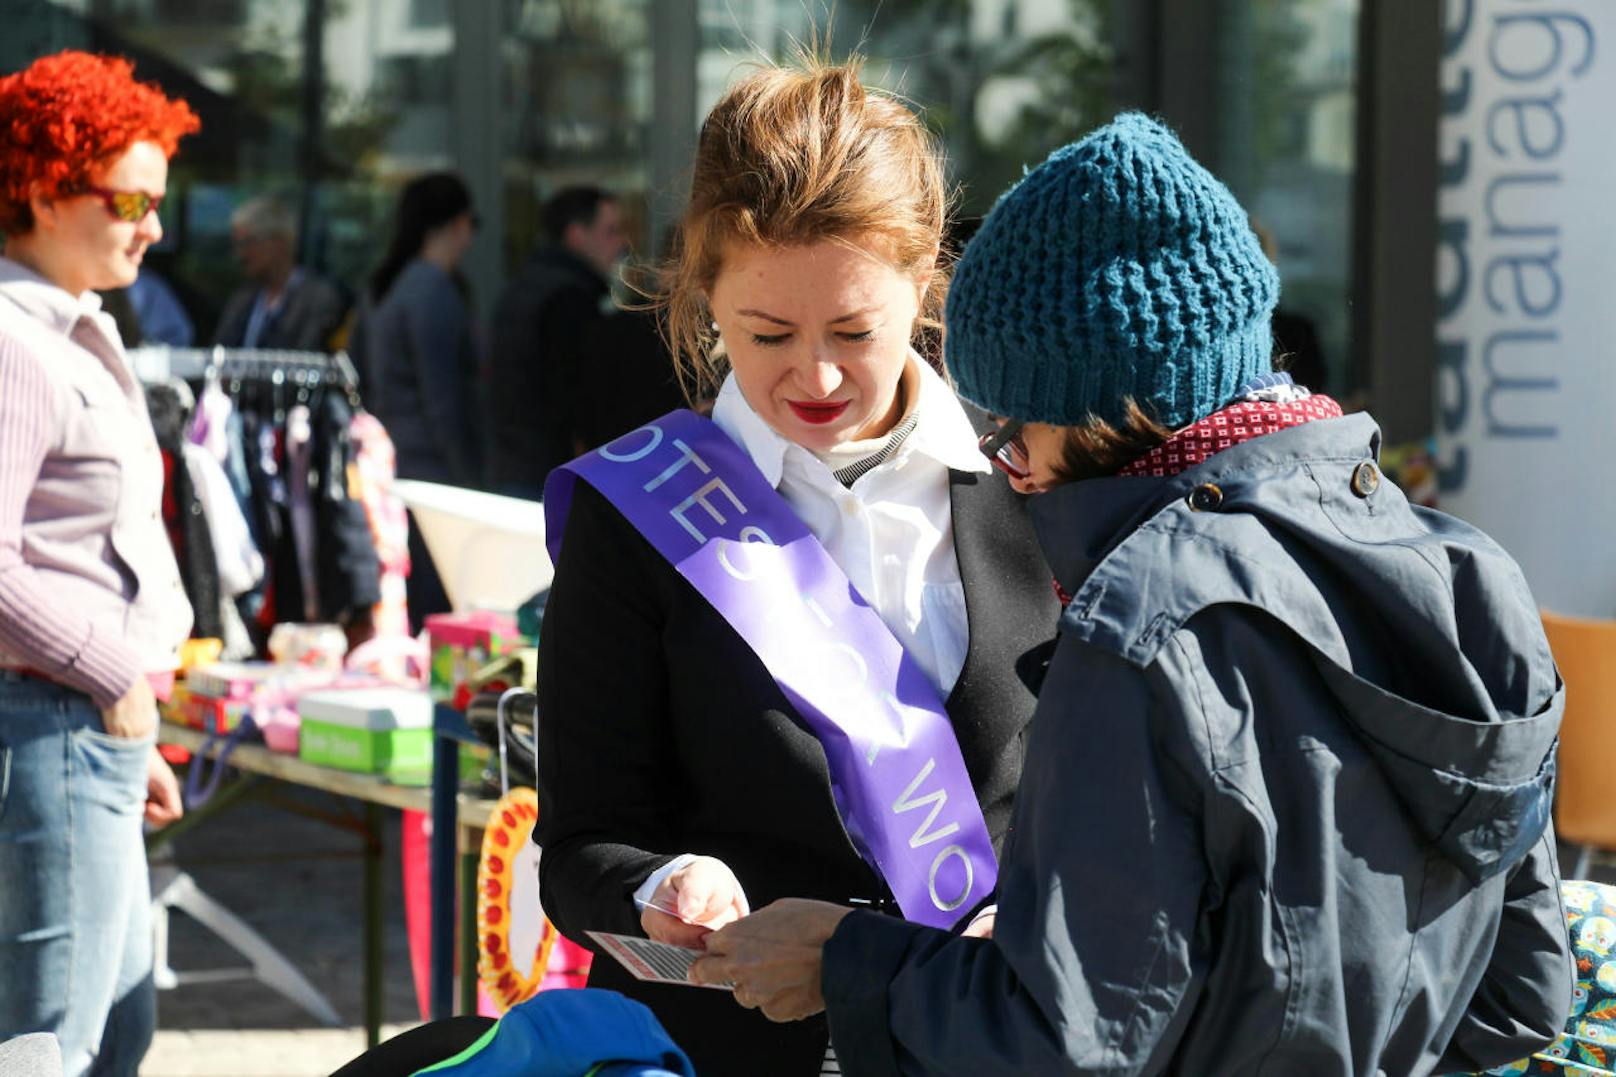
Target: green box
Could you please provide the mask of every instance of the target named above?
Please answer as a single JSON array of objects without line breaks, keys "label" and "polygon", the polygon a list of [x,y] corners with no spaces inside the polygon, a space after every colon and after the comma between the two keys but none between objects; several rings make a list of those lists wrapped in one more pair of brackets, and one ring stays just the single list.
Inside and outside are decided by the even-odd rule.
[{"label": "green box", "polygon": [[376,688],[309,692],[299,699],[300,724],[299,757],[308,762],[343,770],[380,775],[400,784],[421,785],[430,783],[433,758],[432,702],[426,692],[406,689]]}]

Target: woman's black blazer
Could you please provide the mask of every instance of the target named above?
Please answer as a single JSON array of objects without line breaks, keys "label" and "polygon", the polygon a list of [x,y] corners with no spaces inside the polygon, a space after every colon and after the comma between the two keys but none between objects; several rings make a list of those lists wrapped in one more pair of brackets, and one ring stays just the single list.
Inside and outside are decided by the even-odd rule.
[{"label": "woman's black blazer", "polygon": [[[786,896],[889,901],[888,889],[853,848],[834,806],[823,750],[754,653],[696,590],[601,495],[580,481],[567,524],[540,637],[538,775],[541,898],[547,914],[564,934],[588,946],[585,930],[641,934],[632,894],[652,872],[682,852],[716,856],[734,869],[754,909]],[[966,599],[970,641],[964,668],[946,704],[996,849],[1008,827],[1041,665],[1058,613],[1050,575],[1036,542],[1024,501],[1000,476],[950,472],[954,541]],[[648,1003],[703,1076],[816,1074],[829,1035],[823,1018],[779,1026],[712,989],[642,985],[608,958],[597,958],[589,981]]]}]

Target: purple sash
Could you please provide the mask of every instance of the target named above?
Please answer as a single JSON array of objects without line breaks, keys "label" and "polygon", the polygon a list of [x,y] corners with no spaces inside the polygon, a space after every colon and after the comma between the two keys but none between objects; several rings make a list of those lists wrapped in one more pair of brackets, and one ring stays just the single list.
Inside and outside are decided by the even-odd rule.
[{"label": "purple sash", "polygon": [[824,747],[838,811],[857,849],[885,880],[907,919],[946,928],[993,891],[997,868],[988,832],[944,705],[920,668],[781,496],[768,484],[746,453],[711,422],[683,409],[669,414],[549,474],[545,490],[547,547],[557,563],[574,486],[580,477],[603,494],[714,607],[753,649]]}]

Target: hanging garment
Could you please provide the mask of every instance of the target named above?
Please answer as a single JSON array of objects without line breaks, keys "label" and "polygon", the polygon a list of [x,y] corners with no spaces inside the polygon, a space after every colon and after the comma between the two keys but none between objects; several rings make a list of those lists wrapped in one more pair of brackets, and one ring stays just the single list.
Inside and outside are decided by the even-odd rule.
[{"label": "hanging garment", "polygon": [[188,432],[188,441],[206,449],[213,458],[222,464],[226,460],[230,447],[232,419],[235,413],[235,407],[216,376],[209,376],[205,381],[202,392],[196,403]]},{"label": "hanging garment", "polygon": [[183,446],[183,455],[210,534],[217,564],[221,591],[225,598],[232,600],[254,588],[264,576],[265,564],[234,494],[230,481],[218,460],[202,444],[188,443]]},{"label": "hanging garment", "polygon": [[210,535],[219,572],[220,600],[218,605],[219,635],[223,645],[220,657],[227,660],[252,658],[256,652],[255,644],[240,613],[238,602],[241,596],[252,593],[265,575],[265,562],[253,539],[229,478],[207,447],[193,443],[183,445],[183,454],[191,482],[200,502]]},{"label": "hanging garment", "polygon": [[220,637],[219,603],[221,594],[218,565],[209,530],[196,489],[181,454],[189,418],[190,392],[181,382],[146,386],[147,404],[164,467],[163,517],[180,571],[181,583],[194,611],[193,637]]},{"label": "hanging garment", "polygon": [[372,619],[377,637],[409,635],[410,630],[406,583],[410,568],[408,548],[409,524],[404,502],[391,489],[396,476],[394,446],[382,423],[365,411],[354,413],[349,429],[356,452],[350,470],[350,485],[358,502],[363,506],[379,562],[378,600],[372,611]]},{"label": "hanging garment", "polygon": [[285,608],[281,609],[281,620],[296,619],[311,623],[320,619],[321,604],[315,569],[315,522],[310,483],[310,475],[313,434],[309,408],[298,404],[288,411],[284,431],[290,532],[299,585],[297,591],[301,598],[300,613]]},{"label": "hanging garment", "polygon": [[367,613],[380,599],[380,568],[376,543],[364,507],[350,487],[356,450],[349,430],[355,413],[349,399],[342,392],[328,391],[317,395],[313,403],[313,437],[310,473],[310,488],[315,520],[315,578],[317,582],[321,619],[347,625]]},{"label": "hanging garment", "polygon": [[256,409],[244,409],[244,460],[250,491],[248,519],[266,562],[266,574],[259,587],[241,597],[238,606],[260,649],[267,640],[268,633],[275,623],[276,580],[281,573],[283,560],[282,537],[285,530],[284,509],[287,497],[280,469],[278,441],[273,420]]}]

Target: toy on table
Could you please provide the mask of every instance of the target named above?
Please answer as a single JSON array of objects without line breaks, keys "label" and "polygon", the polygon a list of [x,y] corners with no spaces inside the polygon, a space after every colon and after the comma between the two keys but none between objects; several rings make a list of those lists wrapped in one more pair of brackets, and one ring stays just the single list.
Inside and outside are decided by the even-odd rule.
[{"label": "toy on table", "polygon": [[526,642],[518,631],[515,618],[507,614],[483,611],[429,615],[425,620],[431,647],[431,657],[429,689],[434,700],[448,703],[463,711],[473,692],[471,682],[474,674],[493,658]]},{"label": "toy on table", "polygon": [[348,647],[346,634],[342,628],[333,624],[281,623],[273,628],[268,641],[267,648],[272,660],[278,665],[319,671],[334,674],[342,670]]}]

